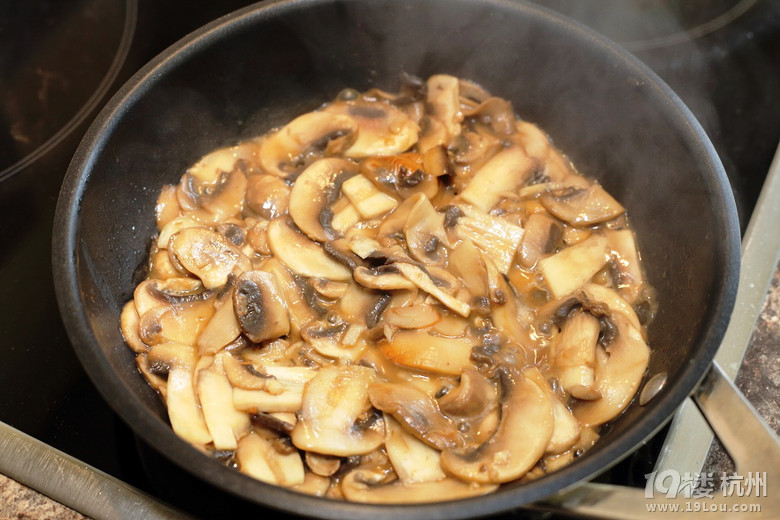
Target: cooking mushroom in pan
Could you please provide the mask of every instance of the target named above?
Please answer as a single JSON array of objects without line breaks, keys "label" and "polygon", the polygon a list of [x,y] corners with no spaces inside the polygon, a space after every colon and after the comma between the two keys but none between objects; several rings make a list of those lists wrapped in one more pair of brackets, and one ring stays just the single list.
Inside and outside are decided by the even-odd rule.
[{"label": "cooking mushroom in pan", "polygon": [[578,172],[537,125],[517,118],[511,104],[469,81],[439,73],[425,81],[408,79],[400,92],[343,90],[334,100],[262,136],[208,154],[183,173],[178,184],[162,187],[154,215],[158,233],[151,242],[148,274],[122,309],[119,326],[142,376],[162,395],[173,431],[200,450],[227,453],[231,466],[259,480],[319,496],[369,503],[408,503],[459,499],[492,492],[506,482],[538,478],[571,463],[597,441],[600,426],[616,419],[631,403],[644,378],[650,355],[647,327],[657,308],[627,211],[605,185]]}]

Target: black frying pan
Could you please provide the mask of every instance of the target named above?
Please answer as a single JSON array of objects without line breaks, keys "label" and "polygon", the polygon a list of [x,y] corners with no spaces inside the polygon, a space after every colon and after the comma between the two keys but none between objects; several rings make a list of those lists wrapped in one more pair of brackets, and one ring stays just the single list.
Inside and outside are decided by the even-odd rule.
[{"label": "black frying pan", "polygon": [[[219,20],[179,42],[137,73],[101,112],[81,144],[64,181],[56,215],[54,242],[54,270],[59,304],[73,344],[84,366],[106,399],[139,436],[198,478],[255,502],[300,514],[339,518],[461,518],[503,511],[541,498],[599,473],[625,456],[661,428],[705,373],[722,338],[734,301],[739,271],[739,227],[729,184],[715,152],[698,123],[672,91],[629,54],[584,27],[538,7],[496,0],[312,0],[261,4]],[[648,376],[667,371],[669,380],[660,394],[644,407],[633,404],[608,430],[594,448],[570,466],[529,484],[507,484],[494,494],[462,501],[409,506],[367,506],[319,499],[261,483],[218,464],[177,438],[169,427],[162,402],[135,369],[134,354],[124,344],[118,327],[120,307],[132,296],[135,269],[142,264],[154,226],[153,210],[160,186],[177,181],[185,168],[206,152],[264,132],[332,98],[342,87],[396,89],[401,71],[422,77],[443,72],[475,80],[494,94],[511,100],[518,115],[545,129],[585,175],[595,176],[630,212],[650,281],[657,288],[661,307],[650,331],[651,357]]]}]

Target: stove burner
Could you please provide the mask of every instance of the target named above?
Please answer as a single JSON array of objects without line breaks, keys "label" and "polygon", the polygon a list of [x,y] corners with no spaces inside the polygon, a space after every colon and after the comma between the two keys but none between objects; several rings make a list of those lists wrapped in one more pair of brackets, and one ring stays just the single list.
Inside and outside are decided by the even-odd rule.
[{"label": "stove burner", "polygon": [[127,56],[135,29],[137,8],[137,0],[66,0],[38,0],[29,2],[4,2],[0,4],[0,181],[8,178],[31,164],[52,149],[97,108],[116,78]]}]

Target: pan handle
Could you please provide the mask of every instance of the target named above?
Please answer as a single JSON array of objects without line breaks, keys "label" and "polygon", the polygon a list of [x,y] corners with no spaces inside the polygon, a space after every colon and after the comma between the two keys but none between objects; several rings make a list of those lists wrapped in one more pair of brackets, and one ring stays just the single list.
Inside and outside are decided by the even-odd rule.
[{"label": "pan handle", "polygon": [[[744,396],[728,378],[717,363],[713,364],[691,397],[703,414],[715,434],[722,443],[734,461],[738,475],[747,476],[750,472],[764,474],[765,486],[780,481],[780,442],[775,434]],[[577,488],[559,493],[538,504],[540,509],[576,516],[609,519],[631,519],[692,518],[691,511],[698,511],[694,506],[697,500],[683,497],[669,498],[664,494],[656,493],[649,499],[644,489],[608,484],[586,483]],[[769,492],[764,496],[753,497],[721,496],[716,494],[710,499],[697,499],[706,500],[707,518],[780,518],[780,495]],[[761,511],[739,511],[748,502],[752,505],[757,503]]]}]

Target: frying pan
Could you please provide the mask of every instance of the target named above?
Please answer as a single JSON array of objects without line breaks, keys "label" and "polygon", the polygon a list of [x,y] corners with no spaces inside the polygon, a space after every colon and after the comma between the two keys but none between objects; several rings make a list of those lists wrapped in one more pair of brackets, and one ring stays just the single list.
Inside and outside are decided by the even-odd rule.
[{"label": "frying pan", "polygon": [[[725,330],[735,298],[739,268],[739,227],[729,183],[714,149],[694,117],[671,90],[638,60],[592,31],[540,7],[497,0],[302,0],[257,4],[216,21],[180,41],[143,68],[114,97],[88,130],[69,168],[58,203],[53,242],[53,264],[59,305],[74,348],[100,393],[142,439],[201,480],[255,502],[295,514],[339,518],[463,518],[501,512],[532,502],[591,478],[622,459],[662,427],[707,371]],[[177,182],[186,167],[207,152],[265,132],[334,97],[343,87],[396,89],[401,72],[423,77],[440,72],[474,80],[496,95],[510,100],[519,116],[542,127],[585,175],[594,177],[629,210],[649,280],[659,293],[660,309],[648,332],[652,352],[647,377],[666,372],[667,384],[645,407],[635,403],[606,428],[601,441],[574,463],[533,483],[509,483],[491,495],[466,500],[407,506],[365,506],[306,496],[254,480],[219,464],[175,436],[159,397],[137,372],[132,351],[123,343],[118,324],[121,306],[129,300],[156,224],[153,217],[157,193],[163,184]]]}]

